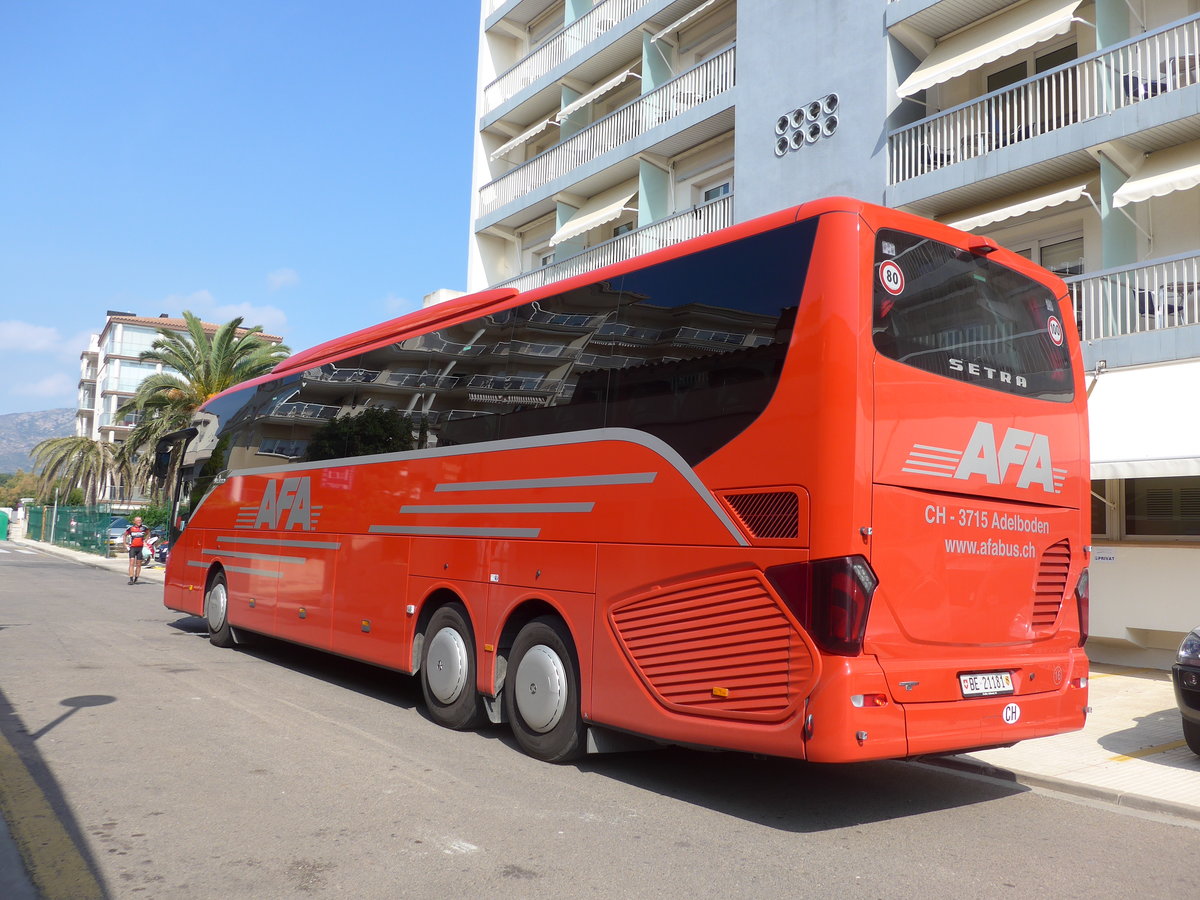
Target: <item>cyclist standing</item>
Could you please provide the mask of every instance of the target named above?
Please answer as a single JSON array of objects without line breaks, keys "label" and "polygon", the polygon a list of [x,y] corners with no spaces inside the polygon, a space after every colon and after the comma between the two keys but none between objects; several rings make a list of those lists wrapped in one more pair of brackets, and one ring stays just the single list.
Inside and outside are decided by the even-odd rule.
[{"label": "cyclist standing", "polygon": [[129,554],[128,585],[136,584],[141,571],[143,558],[143,548],[150,529],[142,523],[142,519],[139,515],[133,519],[133,524],[126,529],[123,535],[123,540]]}]

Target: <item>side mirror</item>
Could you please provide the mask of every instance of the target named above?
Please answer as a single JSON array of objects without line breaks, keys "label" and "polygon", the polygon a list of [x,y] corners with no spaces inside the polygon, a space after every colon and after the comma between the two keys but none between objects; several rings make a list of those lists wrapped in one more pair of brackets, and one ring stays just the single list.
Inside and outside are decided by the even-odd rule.
[{"label": "side mirror", "polygon": [[172,457],[172,449],[156,450],[153,468],[153,474],[156,478],[165,479],[168,474]]}]

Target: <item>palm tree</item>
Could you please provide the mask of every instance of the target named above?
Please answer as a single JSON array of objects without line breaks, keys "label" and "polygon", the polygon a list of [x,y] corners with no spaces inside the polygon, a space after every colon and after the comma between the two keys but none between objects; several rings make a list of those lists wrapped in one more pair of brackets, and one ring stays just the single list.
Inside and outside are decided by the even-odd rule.
[{"label": "palm tree", "polygon": [[107,486],[119,484],[130,476],[129,464],[121,455],[117,446],[108,442],[94,440],[85,436],[69,436],[43,440],[32,449],[31,454],[39,471],[42,495],[46,496],[60,478],[70,487],[79,487],[83,490],[85,504],[94,506]]},{"label": "palm tree", "polygon": [[196,315],[189,311],[183,311],[187,331],[182,333],[163,328],[149,350],[140,353],[141,360],[160,363],[179,374],[161,373],[149,376],[140,383],[134,396],[115,411],[118,416],[136,414],[139,420],[122,445],[122,456],[130,466],[136,483],[143,487],[149,486],[151,453],[141,452],[146,448],[152,449],[160,437],[188,426],[196,410],[208,400],[232,386],[266,373],[289,355],[290,349],[284,345],[271,343],[261,336],[262,326],[242,327],[243,317],[238,317],[220,326],[210,334]]}]

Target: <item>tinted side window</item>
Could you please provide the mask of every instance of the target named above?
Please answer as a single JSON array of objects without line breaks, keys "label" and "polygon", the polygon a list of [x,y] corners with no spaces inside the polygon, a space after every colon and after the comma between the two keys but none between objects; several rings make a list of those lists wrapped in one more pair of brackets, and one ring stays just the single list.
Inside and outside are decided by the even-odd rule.
[{"label": "tinted side window", "polygon": [[730,440],[759,415],[775,390],[802,291],[817,226],[813,219],[630,273],[615,282],[599,282],[351,357],[224,397],[207,407],[213,446],[223,437],[229,470],[313,459],[327,459],[611,427],[637,428],[657,435],[694,465]]}]

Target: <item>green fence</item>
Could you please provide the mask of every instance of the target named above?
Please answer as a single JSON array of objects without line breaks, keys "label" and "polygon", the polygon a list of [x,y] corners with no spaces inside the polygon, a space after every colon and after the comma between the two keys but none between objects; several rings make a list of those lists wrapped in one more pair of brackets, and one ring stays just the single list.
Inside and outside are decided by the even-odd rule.
[{"label": "green fence", "polygon": [[28,508],[27,538],[46,542],[104,556],[109,554],[109,524],[113,516],[107,504],[95,506],[59,506],[56,511],[53,506],[35,507]]}]

